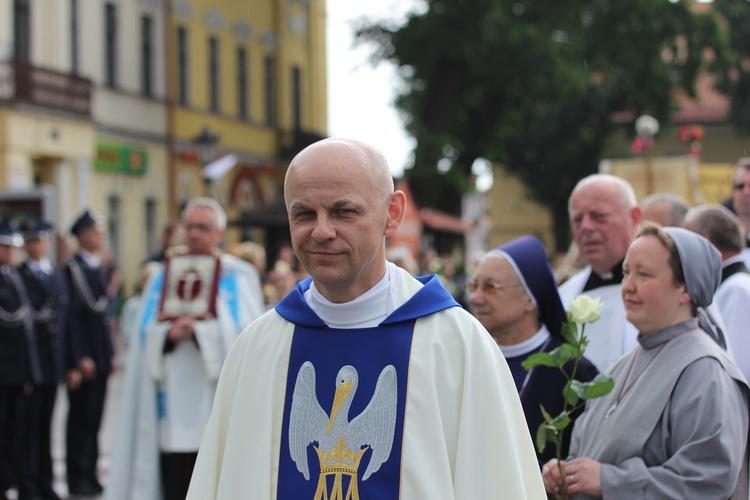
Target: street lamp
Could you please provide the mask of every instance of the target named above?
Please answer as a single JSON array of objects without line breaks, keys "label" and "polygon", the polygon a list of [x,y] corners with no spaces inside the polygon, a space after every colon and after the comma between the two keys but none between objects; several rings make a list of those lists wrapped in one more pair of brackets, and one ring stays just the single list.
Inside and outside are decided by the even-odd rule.
[{"label": "street lamp", "polygon": [[702,127],[698,125],[681,125],[678,130],[678,137],[681,142],[688,147],[688,154],[689,162],[688,171],[693,197],[694,204],[701,204],[705,202],[699,181],[699,166],[701,150],[702,149],[701,142],[704,136],[704,131]]},{"label": "street lamp", "polygon": [[644,151],[644,160],[646,187],[646,195],[652,194],[654,189],[653,168],[652,163],[653,159],[654,137],[659,132],[659,123],[657,119],[649,115],[642,115],[635,120],[635,129],[637,137],[633,144],[633,148],[634,152]]},{"label": "street lamp", "polygon": [[[200,133],[198,135],[191,139],[192,144],[196,147],[200,164],[202,169],[210,162],[215,159],[218,149],[220,137],[211,130],[208,126],[204,126]],[[209,196],[211,189],[211,179],[204,175],[205,196]]]}]

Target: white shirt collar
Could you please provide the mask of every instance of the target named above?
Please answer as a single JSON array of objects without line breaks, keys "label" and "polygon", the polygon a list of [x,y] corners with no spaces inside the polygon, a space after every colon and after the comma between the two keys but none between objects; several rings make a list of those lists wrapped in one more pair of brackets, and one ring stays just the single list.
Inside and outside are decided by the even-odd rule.
[{"label": "white shirt collar", "polygon": [[512,358],[526,354],[537,349],[545,343],[550,337],[550,333],[547,328],[546,325],[542,324],[540,330],[532,337],[518,344],[508,346],[498,345],[505,358]]},{"label": "white shirt collar", "polygon": [[744,262],[744,259],[742,254],[738,254],[738,255],[729,258],[722,262],[722,264],[721,268],[723,269],[730,265],[735,263],[738,262]]},{"label": "white shirt collar", "polygon": [[83,249],[80,249],[79,252],[82,257],[89,267],[96,269],[101,265],[101,259],[98,257]]},{"label": "white shirt collar", "polygon": [[351,301],[344,303],[332,303],[317,290],[313,281],[304,295],[306,301],[311,308],[329,327],[343,329],[366,328],[376,327],[395,310],[396,292],[397,281],[396,277],[397,267],[388,261],[385,275],[375,286],[360,296]]},{"label": "white shirt collar", "polygon": [[34,272],[38,271],[42,271],[47,274],[51,274],[54,270],[54,268],[51,264],[48,258],[43,258],[39,261],[32,259],[28,259],[27,263],[30,269]]}]

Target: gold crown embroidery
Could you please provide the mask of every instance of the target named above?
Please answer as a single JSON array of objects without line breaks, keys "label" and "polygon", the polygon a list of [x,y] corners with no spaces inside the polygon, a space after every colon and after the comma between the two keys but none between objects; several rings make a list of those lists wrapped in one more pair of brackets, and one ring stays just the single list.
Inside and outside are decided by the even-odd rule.
[{"label": "gold crown embroidery", "polygon": [[[322,451],[318,447],[314,447],[319,459],[321,470],[314,500],[359,500],[358,485],[358,470],[363,456],[369,448],[369,446],[353,453],[345,444],[342,434],[335,447],[328,452]],[[344,496],[344,476],[348,476],[348,485]],[[333,483],[329,491],[328,485],[328,479],[333,476]]]}]

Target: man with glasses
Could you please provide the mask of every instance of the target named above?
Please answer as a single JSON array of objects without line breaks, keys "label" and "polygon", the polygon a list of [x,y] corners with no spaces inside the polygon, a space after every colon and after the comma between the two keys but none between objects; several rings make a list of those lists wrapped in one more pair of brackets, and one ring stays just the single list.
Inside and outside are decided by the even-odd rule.
[{"label": "man with glasses", "polygon": [[733,184],[732,205],[734,210],[740,219],[743,228],[745,247],[742,253],[746,266],[750,266],[750,252],[748,235],[750,232],[750,157],[742,158],[737,162],[733,178]]},{"label": "man with glasses", "polygon": [[[562,344],[561,328],[566,318],[544,247],[536,237],[524,236],[496,248],[485,254],[478,264],[474,277],[465,283],[473,313],[494,338],[507,361],[520,397],[531,436],[535,436],[538,428],[544,421],[541,407],[552,416],[558,415],[564,408],[563,388],[567,382],[566,376],[556,368],[537,367],[528,372],[521,364],[531,355],[540,352],[550,352]],[[578,366],[575,378],[582,382],[589,382],[599,371],[584,357]],[[554,446],[548,446],[542,453],[536,452],[540,466],[556,456]],[[561,455],[566,457],[572,429],[570,425],[566,431]],[[573,361],[564,367],[569,376],[573,373]],[[576,418],[582,411],[578,411],[572,417]]]},{"label": "man with glasses", "polygon": [[200,441],[211,409],[219,373],[227,353],[242,329],[263,313],[264,309],[258,273],[250,264],[218,250],[226,227],[226,215],[220,204],[211,198],[195,198],[188,202],[183,212],[182,220],[186,237],[186,246],[168,249],[164,266],[155,271],[144,289],[144,300],[130,347],[119,428],[106,498],[162,498],[168,500],[185,498]]}]

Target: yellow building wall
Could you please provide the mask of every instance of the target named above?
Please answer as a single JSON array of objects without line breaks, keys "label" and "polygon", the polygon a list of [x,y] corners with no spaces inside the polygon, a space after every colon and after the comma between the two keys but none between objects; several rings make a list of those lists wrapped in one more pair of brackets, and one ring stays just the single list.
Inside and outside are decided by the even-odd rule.
[{"label": "yellow building wall", "polygon": [[[651,163],[653,183],[653,193],[661,192],[675,194],[683,197],[692,205],[700,203],[719,203],[732,195],[732,176],[735,165],[727,163],[698,163],[694,165],[697,169],[697,187],[690,180],[691,159],[687,156],[663,157],[654,157]],[[641,200],[648,195],[646,187],[646,178],[648,174],[648,166],[641,157],[602,161],[601,170],[625,179],[633,186],[637,199]]]},{"label": "yellow building wall", "polygon": [[[280,0],[255,0],[252,5],[234,0],[194,0],[188,12],[174,9],[168,23],[168,89],[170,100],[169,134],[172,139],[173,154],[169,169],[174,189],[172,213],[176,215],[187,193],[191,196],[206,193],[197,158],[188,158],[185,151],[198,152],[192,141],[206,127],[219,138],[217,156],[235,152],[240,158],[240,164],[273,166],[279,172],[261,174],[260,185],[268,187],[265,201],[280,195],[277,180],[283,178],[288,159],[282,155],[294,128],[292,73],[296,66],[301,72],[301,130],[325,136],[327,128],[326,31],[325,0],[292,1]],[[177,50],[177,27],[184,27],[188,34],[189,97],[187,106],[178,105]],[[212,35],[218,40],[220,52],[219,112],[209,110],[209,39]],[[240,46],[246,49],[248,69],[248,118],[243,120],[238,117],[237,50]],[[238,217],[239,209],[225,202],[241,165],[211,184],[211,194],[224,203],[230,221]],[[268,55],[275,58],[275,123],[269,124],[267,120],[265,60]],[[238,231],[230,228],[225,238],[225,247],[239,239]],[[249,27],[249,33],[238,30],[238,26]],[[209,18],[222,22],[208,22]]]},{"label": "yellow building wall", "polygon": [[526,188],[517,176],[509,173],[501,166],[495,165],[494,170],[494,180],[492,188],[488,193],[491,224],[489,239],[489,249],[524,235],[533,235],[539,237],[550,251],[554,246],[551,215],[548,209],[531,199]]}]

